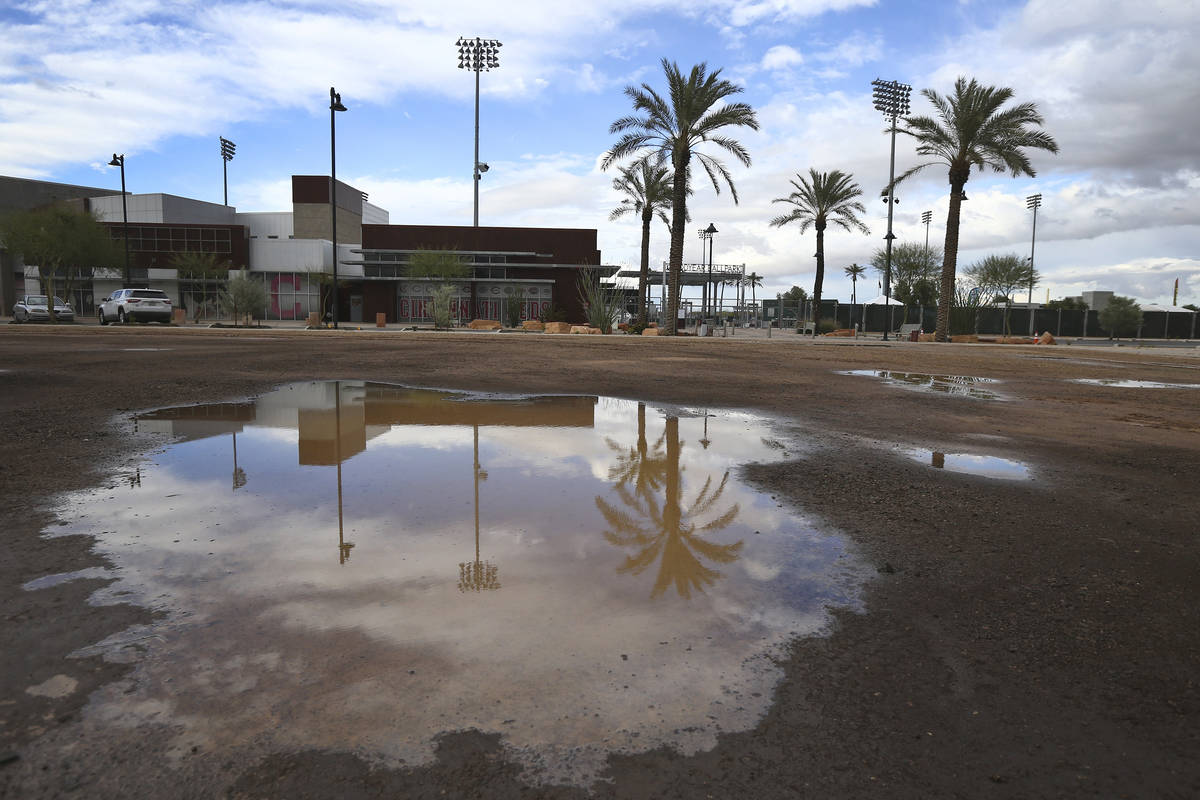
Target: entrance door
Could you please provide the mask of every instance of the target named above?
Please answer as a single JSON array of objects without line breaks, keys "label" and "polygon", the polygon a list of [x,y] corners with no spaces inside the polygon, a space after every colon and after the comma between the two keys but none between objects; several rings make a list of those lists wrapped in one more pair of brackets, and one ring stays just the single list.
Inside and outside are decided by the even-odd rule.
[{"label": "entrance door", "polygon": [[363,321],[363,294],[350,294],[350,322],[359,323]]}]

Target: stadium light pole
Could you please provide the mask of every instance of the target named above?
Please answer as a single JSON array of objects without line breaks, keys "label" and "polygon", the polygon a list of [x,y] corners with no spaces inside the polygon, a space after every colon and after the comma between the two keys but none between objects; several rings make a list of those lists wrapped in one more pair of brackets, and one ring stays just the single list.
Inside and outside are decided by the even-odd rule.
[{"label": "stadium light pole", "polygon": [[482,173],[488,171],[488,165],[479,161],[479,140],[480,72],[498,68],[499,64],[498,54],[502,43],[496,40],[460,37],[456,43],[459,50],[459,68],[473,71],[475,75],[475,103],[473,181],[474,204],[473,227],[479,227],[479,184]]},{"label": "stadium light pole", "polygon": [[908,113],[911,86],[894,81],[886,81],[877,79],[872,82],[874,107],[890,120],[891,147],[890,154],[889,182],[884,192],[883,200],[888,206],[885,272],[884,280],[885,300],[888,311],[888,322],[885,328],[883,339],[888,341],[891,324],[891,305],[890,301],[891,279],[892,244],[895,237],[892,230],[894,206],[899,201],[894,195],[894,184],[895,140],[897,129],[897,118]]},{"label": "stadium light pole", "polygon": [[929,244],[929,228],[932,216],[932,211],[926,211],[922,213],[921,221],[926,227],[925,248],[928,252]]},{"label": "stadium light pole", "polygon": [[128,236],[128,223],[125,174],[125,154],[118,155],[114,153],[109,165],[120,167],[123,220],[124,260],[124,286],[128,287],[131,281]]},{"label": "stadium light pole", "polygon": [[223,176],[224,198],[224,205],[228,207],[227,168],[227,163],[234,158],[236,147],[235,143],[223,137],[219,137],[221,154],[223,161]]},{"label": "stadium light pole", "polygon": [[1033,211],[1032,237],[1031,240],[1031,253],[1029,258],[1030,268],[1030,275],[1029,294],[1030,334],[1033,335],[1035,329],[1034,320],[1033,300],[1034,276],[1034,257],[1036,241],[1036,231],[1037,211],[1040,207],[1042,202],[1042,193],[1037,193],[1026,198],[1027,208]]},{"label": "stadium light pole", "polygon": [[339,319],[337,235],[336,234],[336,159],[335,116],[337,112],[344,112],[348,110],[341,100],[340,95],[331,85],[330,92],[331,157],[330,205],[331,203],[332,271],[332,321],[334,329],[338,328]]},{"label": "stadium light pole", "polygon": [[[700,239],[708,242],[708,266],[704,297],[705,301],[705,307],[702,311],[706,318],[711,310],[716,316],[717,311],[715,301],[715,289],[712,285],[713,260],[712,251],[713,244],[712,239],[714,234],[718,232],[714,224],[710,223],[708,227],[698,231]],[[702,243],[702,256],[704,255]]]}]

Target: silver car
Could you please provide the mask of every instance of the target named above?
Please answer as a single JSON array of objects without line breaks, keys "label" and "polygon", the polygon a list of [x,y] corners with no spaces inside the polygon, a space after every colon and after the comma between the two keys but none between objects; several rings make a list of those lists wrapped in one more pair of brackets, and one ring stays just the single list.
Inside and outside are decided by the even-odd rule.
[{"label": "silver car", "polygon": [[113,322],[125,323],[133,321],[140,322],[155,321],[169,325],[172,317],[172,302],[163,291],[154,289],[135,289],[118,289],[109,297],[103,299],[98,306],[99,323],[103,325]]},{"label": "silver car", "polygon": [[[14,320],[19,323],[40,321],[44,322],[50,320],[46,295],[25,295],[14,305],[13,312]],[[54,310],[56,317],[59,321],[74,322],[74,312],[71,306],[60,298],[54,297]]]}]

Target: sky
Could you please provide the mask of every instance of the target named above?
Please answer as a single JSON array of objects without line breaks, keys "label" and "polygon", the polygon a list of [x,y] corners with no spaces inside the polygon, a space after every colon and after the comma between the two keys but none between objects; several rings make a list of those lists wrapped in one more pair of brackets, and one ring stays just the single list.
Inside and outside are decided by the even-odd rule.
[{"label": "sky", "polygon": [[[993,252],[1030,255],[1033,219],[1024,198],[1041,192],[1034,260],[1043,277],[1035,301],[1106,289],[1147,302],[1170,302],[1178,278],[1178,303],[1200,303],[1200,48],[1200,13],[1193,0],[1075,0],[896,2],[885,0],[694,0],[690,3],[526,0],[511,4],[465,0],[353,0],[341,3],[267,0],[10,0],[0,7],[0,174],[120,189],[119,170],[106,165],[114,153],[125,153],[128,191],[169,193],[222,203],[221,135],[236,142],[237,154],[228,165],[229,202],[240,211],[290,211],[290,175],[330,173],[329,88],[335,85],[349,111],[337,115],[337,177],[364,191],[399,224],[471,225],[474,74],[457,68],[457,38],[478,36],[502,41],[499,69],[481,74],[480,158],[492,167],[481,181],[480,224],[596,228],[605,264],[638,264],[639,221],[607,218],[622,198],[599,163],[617,138],[608,126],[632,110],[624,87],[643,84],[661,90],[664,57],[686,69],[702,61],[745,90],[734,98],[755,108],[761,129],[730,131],[752,155],[749,169],[728,159],[740,201],[696,176],[684,261],[703,260],[699,229],[715,224],[714,262],[743,265],[764,278],[759,298],[798,285],[813,289],[815,233],[769,226],[797,173],[841,169],[863,188],[869,234],[827,231],[825,297],[851,298],[845,265],[867,262],[884,241],[887,208],[878,195],[888,179],[889,145],[885,119],[872,108],[871,81],[877,77],[913,85],[913,114],[932,113],[921,89],[949,93],[958,75],[1014,90],[1014,102],[1035,102],[1061,152],[1030,151],[1036,177],[972,173],[960,232],[959,269]],[[899,241],[926,241],[920,213],[931,210],[930,245],[943,243],[948,196],[946,170],[933,166],[899,187],[893,228]],[[909,138],[896,140],[896,173],[920,163]],[[667,259],[668,230],[656,222],[650,239],[653,264]],[[859,299],[880,294],[874,271],[857,285]]]}]

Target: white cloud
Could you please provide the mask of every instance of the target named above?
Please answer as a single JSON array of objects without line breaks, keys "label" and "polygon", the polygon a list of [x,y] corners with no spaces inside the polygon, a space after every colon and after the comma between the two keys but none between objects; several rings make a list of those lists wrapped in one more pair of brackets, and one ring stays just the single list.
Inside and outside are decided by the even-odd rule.
[{"label": "white cloud", "polygon": [[779,70],[799,65],[804,63],[804,59],[801,53],[788,45],[777,45],[769,49],[761,60],[760,65],[763,70]]}]

